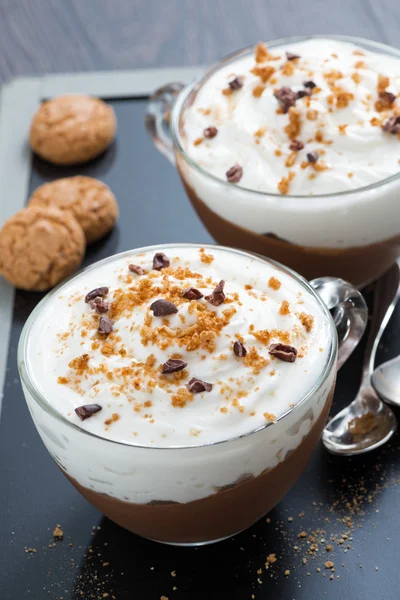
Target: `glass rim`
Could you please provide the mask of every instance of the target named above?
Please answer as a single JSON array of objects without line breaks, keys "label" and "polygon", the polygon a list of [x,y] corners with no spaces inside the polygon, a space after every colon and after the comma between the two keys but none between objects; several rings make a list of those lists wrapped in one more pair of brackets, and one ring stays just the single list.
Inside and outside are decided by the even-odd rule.
[{"label": "glass rim", "polygon": [[[180,133],[180,123],[181,111],[192,92],[198,89],[215,73],[223,67],[237,59],[244,57],[254,52],[254,44],[229,54],[207,69],[205,73],[190,84],[184,87],[177,97],[173,105],[169,127],[170,132],[174,146],[188,163],[201,174],[209,178],[216,183],[226,187],[226,189],[232,189],[232,184],[217,177],[202,167],[188,155],[183,145]],[[324,201],[328,198],[335,200],[345,199],[352,195],[370,191],[400,179],[400,171],[385,178],[364,186],[338,192],[311,195],[303,194],[282,194],[270,192],[264,192],[241,186],[237,186],[238,190],[248,193],[289,203],[292,198],[297,201],[312,198],[313,201],[320,199]],[[292,36],[275,39],[265,43],[271,48],[292,43],[300,42],[312,39],[329,39],[353,43],[387,54],[396,55],[400,60],[400,50],[392,46],[361,37],[342,35],[309,34],[309,35]]]},{"label": "glass rim", "polygon": [[[18,372],[22,382],[36,403],[51,416],[76,431],[97,439],[123,446],[152,450],[187,450],[224,444],[255,434],[281,421],[295,410],[304,405],[322,386],[334,367],[337,354],[338,343],[335,325],[327,306],[308,282],[300,275],[291,269],[269,258],[253,253],[238,249],[212,244],[182,243],[168,243],[143,247],[118,253],[100,260],[86,267],[62,282],[46,294],[31,312],[24,325],[18,342],[17,357]],[[71,281],[92,270],[99,266],[123,257],[146,252],[154,252],[166,250],[170,248],[204,248],[211,251],[222,250],[272,264],[274,266],[296,280],[305,290],[313,296],[327,318],[330,325],[331,333],[330,348],[327,360],[321,372],[307,393],[292,407],[279,416],[275,422],[269,422],[247,432],[222,440],[195,445],[151,446],[110,439],[86,430],[69,420],[54,408],[37,387],[27,365],[27,350],[30,331],[36,318],[46,304]]]}]

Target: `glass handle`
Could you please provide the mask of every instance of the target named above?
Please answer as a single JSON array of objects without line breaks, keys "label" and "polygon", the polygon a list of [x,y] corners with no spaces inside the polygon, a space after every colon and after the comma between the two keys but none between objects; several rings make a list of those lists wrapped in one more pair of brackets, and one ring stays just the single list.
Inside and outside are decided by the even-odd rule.
[{"label": "glass handle", "polygon": [[310,284],[318,294],[331,312],[336,328],[338,336],[338,370],[343,365],[350,356],[362,337],[366,327],[368,319],[368,309],[365,301],[361,293],[353,286],[344,280],[332,277],[321,277],[310,281]]},{"label": "glass handle", "polygon": [[157,149],[173,164],[175,164],[175,157],[172,140],[170,132],[170,125],[171,109],[176,98],[185,86],[183,83],[175,82],[159,88],[152,94],[149,100],[146,111],[145,122],[147,130],[151,136]]}]

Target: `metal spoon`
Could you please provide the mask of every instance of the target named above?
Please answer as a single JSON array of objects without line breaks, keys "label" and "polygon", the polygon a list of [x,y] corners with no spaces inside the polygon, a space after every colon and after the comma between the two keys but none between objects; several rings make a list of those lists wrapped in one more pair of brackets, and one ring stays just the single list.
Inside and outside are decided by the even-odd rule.
[{"label": "metal spoon", "polygon": [[396,262],[375,284],[373,314],[366,346],[360,387],[356,397],[353,402],[337,414],[327,425],[324,430],[322,439],[325,446],[330,453],[341,455],[355,455],[370,451],[386,443],[397,429],[397,422],[393,411],[381,401],[371,384],[371,380],[375,359],[376,352],[383,332],[392,314],[399,296],[400,272],[399,267]]},{"label": "metal spoon", "polygon": [[[379,396],[386,402],[396,406],[400,406],[400,355],[379,365],[374,371],[371,378],[372,385]],[[396,304],[400,297],[400,284],[393,304],[392,310],[388,309],[385,325],[389,320]]]}]

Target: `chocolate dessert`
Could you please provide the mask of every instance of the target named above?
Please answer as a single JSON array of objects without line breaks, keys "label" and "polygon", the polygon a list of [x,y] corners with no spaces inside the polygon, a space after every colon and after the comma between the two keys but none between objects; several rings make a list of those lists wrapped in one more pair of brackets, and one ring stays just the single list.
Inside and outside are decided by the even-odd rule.
[{"label": "chocolate dessert", "polygon": [[82,494],[110,518],[138,535],[173,544],[198,544],[216,541],[248,527],[272,508],[298,478],[319,438],[329,410],[336,376],[336,336],[329,312],[315,293],[299,278],[257,256],[217,246],[179,245],[133,251],[97,263],[65,284],[38,309],[29,330],[26,345],[26,362],[34,393],[27,386],[24,390],[36,425],[44,441],[60,468]]},{"label": "chocolate dessert", "polygon": [[396,259],[400,252],[400,218],[397,204],[400,191],[399,93],[400,58],[336,39],[319,37],[282,45],[275,43],[268,47],[262,44],[226,59],[189,90],[183,92],[173,109],[171,124],[175,132],[175,157],[180,174],[191,201],[204,224],[218,242],[262,254],[287,265],[309,279],[321,276],[339,276],[360,287],[380,276]]}]

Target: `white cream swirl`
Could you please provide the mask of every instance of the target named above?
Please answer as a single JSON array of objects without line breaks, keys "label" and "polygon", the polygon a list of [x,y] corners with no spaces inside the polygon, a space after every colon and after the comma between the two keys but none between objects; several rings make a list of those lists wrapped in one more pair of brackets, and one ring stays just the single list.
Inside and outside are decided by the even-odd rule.
[{"label": "white cream swirl", "polygon": [[[237,186],[257,191],[309,196],[353,190],[384,179],[399,172],[400,144],[398,137],[382,130],[381,125],[400,108],[399,99],[384,110],[376,110],[383,98],[379,94],[379,76],[388,77],[387,86],[383,86],[381,93],[389,92],[398,97],[400,90],[400,59],[361,49],[350,43],[332,39],[315,38],[285,46],[271,48],[266,62],[256,63],[254,55],[246,56],[216,71],[200,88],[192,104],[184,112],[184,147],[190,157],[208,172],[225,181],[227,171],[237,162],[243,169],[243,175]],[[294,92],[305,91],[304,82],[312,80],[316,87],[311,95],[296,101],[295,108],[299,111],[301,127],[296,138],[303,142],[304,147],[291,158],[290,139],[286,129],[289,123],[289,114],[277,111],[280,105],[273,92],[285,86]],[[243,77],[243,87],[225,96],[223,92],[234,77]],[[262,83],[262,77],[253,72],[254,67],[273,69],[268,81]],[[307,153],[318,152],[320,171],[308,164]],[[217,127],[218,134],[207,140],[203,131],[210,126]],[[286,51],[299,56],[297,60],[287,60]],[[290,172],[291,180],[285,185]],[[262,94],[255,96],[257,88]]]},{"label": "white cream swirl", "polygon": [[[84,429],[106,438],[134,444],[163,447],[192,446],[228,439],[256,429],[296,405],[315,384],[327,363],[331,342],[329,320],[318,303],[299,282],[262,259],[228,249],[188,246],[165,248],[172,265],[167,271],[152,271],[153,251],[119,256],[91,268],[68,282],[49,299],[33,323],[28,340],[26,359],[28,370],[38,389],[57,411]],[[96,331],[98,316],[84,299],[89,290],[106,285],[110,290],[105,300],[113,303],[110,313],[114,322],[114,332],[105,340],[99,340]],[[181,298],[182,290],[194,286],[206,297],[220,280],[225,280],[226,301],[215,307],[203,298],[194,302]],[[284,339],[298,350],[298,357],[293,364],[270,357],[269,345]],[[213,384],[212,391],[186,396],[183,407],[172,401],[182,393],[192,376]],[[154,316],[150,307],[155,299],[174,297],[178,312],[164,318]],[[176,380],[174,375],[160,375],[161,365],[176,355],[187,363],[182,380]],[[98,403],[103,410],[81,422],[74,411],[77,406]],[[70,362],[85,355],[90,368],[77,375]],[[248,353],[244,359],[234,355],[233,345],[239,335]],[[201,326],[200,341],[190,333],[205,314],[211,325]],[[145,270],[144,276],[130,273],[128,267],[132,262]]]}]

